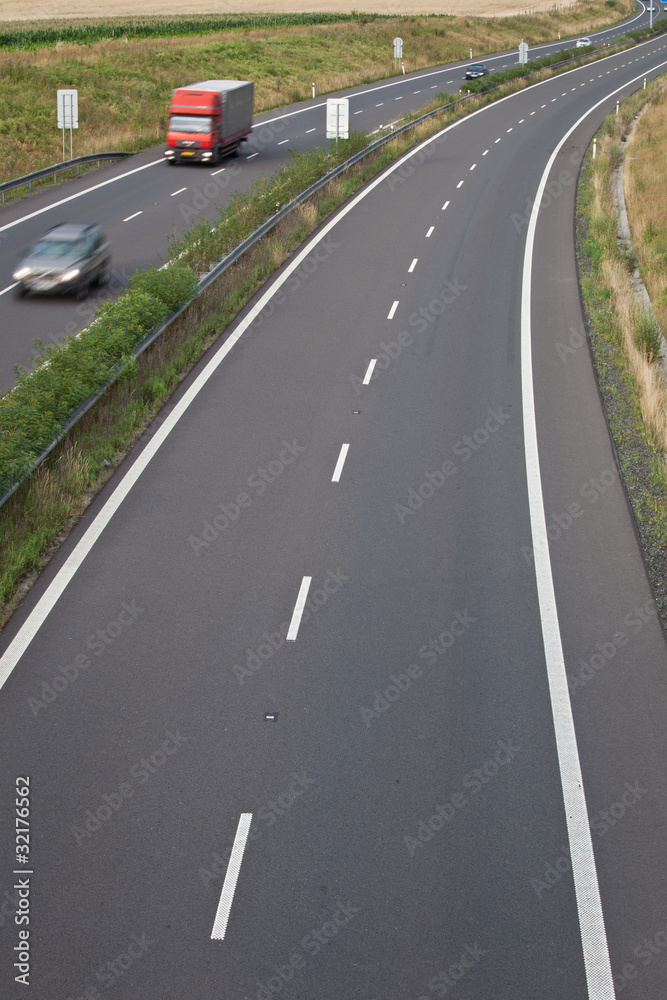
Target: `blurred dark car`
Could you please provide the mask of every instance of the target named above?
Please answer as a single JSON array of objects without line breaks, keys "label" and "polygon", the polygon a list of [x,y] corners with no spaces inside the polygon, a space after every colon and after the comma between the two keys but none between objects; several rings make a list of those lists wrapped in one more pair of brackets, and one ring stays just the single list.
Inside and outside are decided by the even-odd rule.
[{"label": "blurred dark car", "polygon": [[92,283],[103,284],[108,280],[111,264],[111,245],[98,225],[62,224],[50,229],[25,253],[13,273],[13,279],[17,284],[16,293],[21,296],[29,292],[54,293],[74,293],[78,299],[85,299]]},{"label": "blurred dark car", "polygon": [[467,69],[465,75],[465,79],[468,80],[476,79],[488,74],[489,71],[486,65],[481,63],[479,64],[471,64]]}]

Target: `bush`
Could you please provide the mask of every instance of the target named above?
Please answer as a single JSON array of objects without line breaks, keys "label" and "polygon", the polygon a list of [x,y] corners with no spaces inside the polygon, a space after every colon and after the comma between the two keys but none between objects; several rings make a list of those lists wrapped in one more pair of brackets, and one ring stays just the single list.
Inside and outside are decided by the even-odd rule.
[{"label": "bush", "polygon": [[645,356],[647,360],[651,363],[659,358],[662,345],[662,340],[659,326],[654,316],[650,313],[643,310],[634,321],[633,338],[637,347]]}]

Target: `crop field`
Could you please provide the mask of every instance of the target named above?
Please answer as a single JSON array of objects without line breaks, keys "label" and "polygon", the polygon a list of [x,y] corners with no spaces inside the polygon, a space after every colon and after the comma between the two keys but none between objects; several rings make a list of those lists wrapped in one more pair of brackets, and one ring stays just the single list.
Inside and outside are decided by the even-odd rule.
[{"label": "crop field", "polygon": [[[317,95],[382,79],[393,73],[392,40],[398,33],[403,39],[404,65],[408,72],[448,62],[497,50],[514,49],[523,38],[530,46],[559,36],[575,36],[621,19],[634,9],[633,0],[577,0],[576,4],[542,13],[494,19],[448,16],[371,18],[359,14],[344,22],[270,27],[237,27],[212,32],[209,17],[199,33],[182,34],[182,19],[137,18],[137,39],[133,32],[133,22],[100,19],[87,23],[69,21],[70,28],[95,27],[98,39],[76,43],[59,40],[57,32],[65,30],[66,22],[25,22],[19,30],[53,30],[50,40],[26,49],[9,23],[0,32],[0,134],[4,148],[0,180],[7,180],[59,161],[62,157],[62,134],[56,129],[55,98],[58,87],[79,89],[79,128],[74,136],[74,155],[114,150],[138,151],[160,143],[171,90],[197,79],[218,78],[254,80],[256,112],[308,98],[314,81]],[[154,27],[159,22],[160,37],[141,37],[141,26]],[[2,40],[12,35],[11,48]]]}]

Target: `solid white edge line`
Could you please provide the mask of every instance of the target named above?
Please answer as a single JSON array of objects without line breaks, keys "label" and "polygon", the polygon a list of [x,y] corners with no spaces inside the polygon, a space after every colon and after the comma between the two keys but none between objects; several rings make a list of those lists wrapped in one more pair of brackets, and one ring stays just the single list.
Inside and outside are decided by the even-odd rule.
[{"label": "solid white edge line", "polygon": [[306,601],[309,588],[312,581],[312,577],[304,575],[300,588],[286,638],[287,641],[295,641],[297,636]]},{"label": "solid white edge line", "polygon": [[571,126],[552,151],[538,186],[528,226],[524,256],[521,302],[521,351],[522,397],[525,455],[532,542],[544,649],[558,757],[589,1000],[614,1000],[615,993],[588,815],[569,692],[552,574],[540,469],[532,372],[532,340],[531,319],[532,263],[539,206],[553,165],[559,152],[567,140],[584,120],[614,95],[643,78],[638,76],[610,93],[590,108]]},{"label": "solid white edge line", "polygon": [[102,188],[155,165],[165,162],[163,158],[133,169],[115,177],[99,183],[90,187],[85,190],[69,196],[33,212],[18,219],[13,222],[0,226],[0,233],[51,210]]},{"label": "solid white edge line", "polygon": [[211,935],[211,940],[224,940],[233,899],[252,820],[252,813],[243,813],[240,817],[224,881]]},{"label": "solid white edge line", "polygon": [[332,478],[332,482],[339,482],[342,471],[349,448],[349,443],[344,443],[341,447],[340,453],[338,458]]},{"label": "solid white edge line", "polygon": [[[128,494],[159,449],[206,384],[229,353],[276,293],[327,234],[362,201],[394,172],[398,170],[416,154],[454,129],[514,98],[525,94],[525,90],[521,90],[483,107],[452,123],[426,139],[392,164],[346,203],[290,261],[276,280],[269,285],[223,343],[211,357],[122,478],[58,571],[0,658],[0,689],[6,681],[84,560]],[[594,110],[615,94],[627,87],[627,83],[608,94],[589,111]],[[545,80],[533,85],[537,88],[552,81]],[[644,78],[642,74],[628,82],[634,82]],[[666,60],[653,69],[667,65]],[[574,69],[561,76],[578,71]]]},{"label": "solid white edge line", "polygon": [[365,385],[369,384],[377,361],[377,359],[371,359],[370,361],[365,375],[362,384]]},{"label": "solid white edge line", "polygon": [[394,300],[386,319],[392,320],[394,316],[397,308],[399,304],[399,300]]}]

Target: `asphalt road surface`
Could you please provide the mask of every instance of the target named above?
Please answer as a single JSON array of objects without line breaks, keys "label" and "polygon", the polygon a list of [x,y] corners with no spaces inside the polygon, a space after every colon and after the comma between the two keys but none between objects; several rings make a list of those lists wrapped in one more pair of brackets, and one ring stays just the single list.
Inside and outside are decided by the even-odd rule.
[{"label": "asphalt road surface", "polygon": [[[164,162],[162,146],[7,206],[0,213],[0,307],[3,319],[3,351],[0,360],[0,389],[9,388],[15,381],[14,365],[29,367],[35,337],[50,345],[79,332],[90,320],[103,300],[122,293],[131,274],[139,267],[160,266],[166,258],[168,241],[174,233],[181,234],[202,216],[210,221],[217,217],[217,205],[226,205],[233,190],[245,190],[262,174],[269,174],[290,159],[289,150],[303,150],[325,145],[325,97],[256,116],[254,134],[240,155],[212,169],[199,165],[171,167]],[[92,222],[99,222],[112,240],[114,256],[111,282],[102,290],[94,290],[89,300],[77,303],[71,296],[15,299],[12,274],[20,254],[50,227],[61,222]],[[459,93],[468,61],[341,92],[339,96],[349,96],[352,129],[371,131],[398,119],[404,112],[424,106],[436,92]],[[627,30],[648,23],[649,15],[643,2],[638,4],[638,13],[624,23],[589,36],[597,44],[612,42]],[[484,57],[492,71],[517,64],[517,51]],[[571,45],[572,39],[533,47],[529,53],[538,57]],[[656,11],[653,18],[657,21],[663,12]]]},{"label": "asphalt road surface", "polygon": [[[126,1000],[259,1000],[277,995],[308,1000],[460,998],[464,1000],[655,1000],[666,992],[667,924],[664,842],[667,760],[667,654],[585,347],[573,251],[574,182],[590,137],[618,99],[667,67],[667,42],[660,40],[521,92],[447,129],[361,191],[289,261],[185,382],[58,552],[0,637],[2,772],[0,976],[3,996],[56,1000],[113,996]],[[29,802],[30,842],[16,840],[15,789]]]}]

